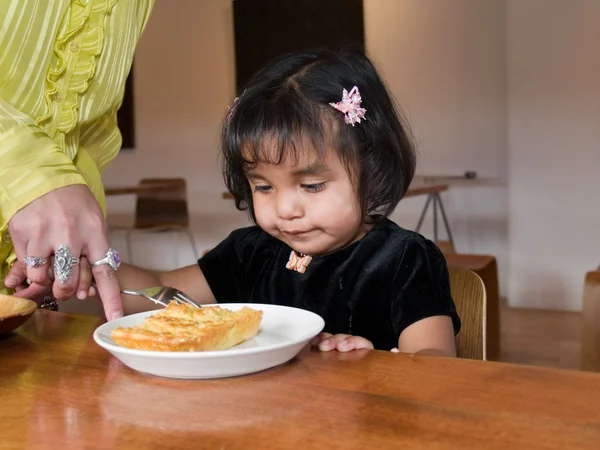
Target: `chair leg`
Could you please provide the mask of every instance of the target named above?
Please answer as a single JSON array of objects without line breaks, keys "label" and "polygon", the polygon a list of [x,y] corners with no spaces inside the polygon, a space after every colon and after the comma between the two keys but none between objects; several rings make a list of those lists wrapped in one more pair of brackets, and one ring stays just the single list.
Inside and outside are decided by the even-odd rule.
[{"label": "chair leg", "polygon": [[440,194],[436,194],[437,198],[436,199],[439,206],[442,217],[446,231],[448,239],[453,250],[455,249],[452,235],[448,220],[446,215],[442,200]]},{"label": "chair leg", "polygon": [[423,208],[417,225],[415,229],[415,232],[420,232],[421,227],[430,204],[432,197],[432,195],[428,195],[427,198],[426,202]]},{"label": "chair leg", "polygon": [[196,246],[195,241],[195,240],[191,231],[192,230],[187,229],[185,230],[189,238],[194,256],[195,260],[198,261],[199,257]]}]

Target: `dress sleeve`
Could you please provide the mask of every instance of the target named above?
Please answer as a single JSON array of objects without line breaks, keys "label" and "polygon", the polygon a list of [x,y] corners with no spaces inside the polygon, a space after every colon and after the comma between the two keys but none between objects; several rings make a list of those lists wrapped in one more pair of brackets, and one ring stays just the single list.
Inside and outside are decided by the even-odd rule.
[{"label": "dress sleeve", "polygon": [[0,98],[0,231],[5,230],[11,218],[17,211],[43,195],[57,188],[75,184],[86,184],[84,178],[78,172],[73,162],[42,129],[37,126],[34,120],[17,110]]},{"label": "dress sleeve", "polygon": [[232,303],[246,301],[240,298],[240,293],[244,291],[247,269],[251,261],[257,245],[263,233],[258,227],[249,227],[234,231],[228,237],[202,257],[198,262],[200,268],[210,288],[218,303]]},{"label": "dress sleeve", "polygon": [[397,337],[410,325],[425,318],[435,316],[449,316],[452,320],[455,334],[459,332],[461,325],[450,290],[449,277],[446,261],[438,247],[432,242],[421,237],[407,240],[393,284],[396,294],[393,301],[391,314],[394,331]]}]

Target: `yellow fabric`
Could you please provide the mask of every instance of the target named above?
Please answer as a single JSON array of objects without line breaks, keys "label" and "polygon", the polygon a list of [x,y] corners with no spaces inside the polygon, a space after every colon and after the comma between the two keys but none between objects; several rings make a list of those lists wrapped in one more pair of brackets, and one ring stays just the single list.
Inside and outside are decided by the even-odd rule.
[{"label": "yellow fabric", "polygon": [[15,257],[7,230],[9,221],[17,211],[41,196],[60,187],[76,184],[88,184],[105,211],[105,201],[100,172],[116,157],[121,145],[121,135],[116,124],[116,113],[122,102],[126,79],[131,67],[135,47],[148,19],[154,0],[0,0],[0,293],[6,293],[3,280]]}]

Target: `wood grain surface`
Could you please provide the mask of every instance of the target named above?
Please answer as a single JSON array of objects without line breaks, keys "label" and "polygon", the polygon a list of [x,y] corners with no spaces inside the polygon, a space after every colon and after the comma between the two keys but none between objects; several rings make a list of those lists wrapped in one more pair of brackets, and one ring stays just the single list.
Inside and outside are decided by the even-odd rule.
[{"label": "wood grain surface", "polygon": [[600,375],[479,361],[426,357],[375,351],[321,353],[307,349],[288,364],[257,374],[236,378],[204,381],[160,379],[133,372],[96,345],[91,336],[100,319],[38,310],[32,318],[13,334],[0,339],[0,448],[5,449],[90,449],[129,448],[170,449],[193,448],[224,449],[258,448],[263,449],[372,449],[395,448],[432,449],[597,449],[600,441]]}]

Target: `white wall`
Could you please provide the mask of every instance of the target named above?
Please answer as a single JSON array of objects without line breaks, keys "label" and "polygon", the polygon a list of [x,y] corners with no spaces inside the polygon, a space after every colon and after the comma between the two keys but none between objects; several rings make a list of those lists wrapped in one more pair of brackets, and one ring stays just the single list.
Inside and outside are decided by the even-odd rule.
[{"label": "white wall", "polygon": [[[248,224],[245,215],[235,210],[231,201],[221,199],[223,186],[218,159],[218,131],[224,112],[234,93],[234,60],[232,10],[230,0],[157,0],[150,20],[138,46],[135,61],[136,149],[132,152],[122,152],[102,176],[106,185],[133,185],[142,177],[184,177],[188,184],[189,203],[199,252],[207,250],[224,238],[231,229]],[[184,237],[177,241],[170,236],[145,236],[135,235],[134,243],[135,262],[153,268],[168,268],[194,262],[191,251],[181,251],[178,259],[174,247],[187,244]],[[109,197],[108,204],[109,215],[133,214],[134,197]],[[112,237],[115,247],[125,251],[124,233],[115,232]]]},{"label": "white wall", "polygon": [[[187,180],[192,198],[190,204],[193,211],[198,213],[229,204],[220,200],[222,184],[218,162],[218,130],[224,112],[234,93],[234,55],[230,0],[179,0],[175,1],[157,0],[150,20],[136,52],[135,67],[136,148],[135,152],[123,152],[104,174],[106,184],[133,184],[143,176],[184,176]],[[130,210],[132,199],[113,199],[109,200],[113,211]]]},{"label": "white wall", "polygon": [[[598,191],[598,135],[593,126],[598,122],[599,38],[594,23],[600,4],[594,0],[513,0],[364,0],[367,49],[379,67],[411,123],[421,152],[419,173],[459,173],[471,169],[509,181],[509,187],[453,188],[444,198],[459,251],[496,254],[500,264],[501,289],[506,294],[510,272],[510,301],[512,305],[577,308],[580,302],[583,273],[600,260],[600,252],[593,236],[600,219],[593,193]],[[144,176],[184,176],[188,182],[200,250],[210,247],[235,227],[247,223],[243,214],[235,211],[230,201],[220,199],[223,187],[217,162],[219,122],[234,92],[233,36],[230,0],[158,0],[136,56],[137,150],[120,156],[104,175],[106,184],[132,184]],[[424,197],[404,200],[392,218],[409,228],[415,226]],[[133,198],[109,200],[109,211],[132,211]],[[152,247],[144,240],[135,245],[144,260],[152,259]],[[510,245],[506,232],[510,216]],[[572,233],[575,223],[583,228]],[[562,175],[561,168],[571,169]]]},{"label": "white wall", "polygon": [[393,93],[407,114],[421,150],[420,171],[428,173],[461,174],[470,169],[477,170],[481,176],[506,177],[506,116],[505,7],[504,2],[496,0],[452,0],[448,1],[430,0],[364,0],[367,51],[379,65]]},{"label": "white wall", "polygon": [[[496,0],[423,0],[364,0],[366,47],[410,123],[419,151],[418,172],[424,174],[462,174],[467,170],[476,170],[481,177],[497,177],[503,182],[507,176],[506,113],[505,2]],[[453,188],[443,196],[458,252],[485,253],[497,255],[502,288],[505,292],[507,267],[507,190],[505,186]],[[407,228],[415,227],[425,197],[405,199],[391,218]],[[432,217],[430,212],[424,230],[427,236],[432,237]]]},{"label": "white wall", "polygon": [[509,263],[509,299],[512,304],[547,308],[580,309],[585,272],[594,268],[600,261],[600,139],[600,2],[593,0],[508,0],[508,112],[510,220]]}]

